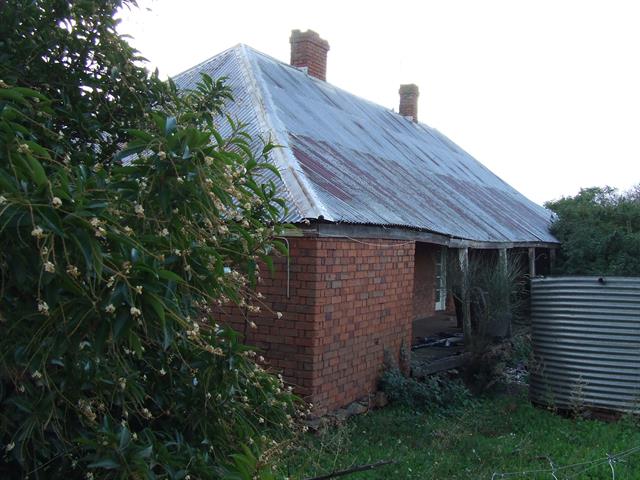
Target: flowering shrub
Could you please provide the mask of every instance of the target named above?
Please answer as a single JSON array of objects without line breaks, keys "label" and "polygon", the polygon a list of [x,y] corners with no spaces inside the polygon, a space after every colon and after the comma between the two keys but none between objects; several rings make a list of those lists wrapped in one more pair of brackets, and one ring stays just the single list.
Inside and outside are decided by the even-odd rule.
[{"label": "flowering shrub", "polygon": [[[298,410],[295,399],[278,378],[264,371],[252,350],[240,342],[236,333],[218,324],[211,308],[223,303],[252,304],[247,292],[259,277],[257,265],[266,261],[280,245],[276,239],[284,206],[263,173],[272,166],[265,161],[273,145],[267,143],[257,156],[243,127],[231,122],[232,134],[223,139],[215,128],[232,93],[219,81],[204,78],[196,91],[178,94],[175,87],[151,77],[134,64],[134,52],[115,32],[113,16],[121,2],[9,2],[3,8],[2,38],[7,46],[0,71],[0,401],[1,478],[236,478],[269,477],[269,456],[278,451],[279,441],[290,437]],[[127,99],[135,106],[119,105]]]}]

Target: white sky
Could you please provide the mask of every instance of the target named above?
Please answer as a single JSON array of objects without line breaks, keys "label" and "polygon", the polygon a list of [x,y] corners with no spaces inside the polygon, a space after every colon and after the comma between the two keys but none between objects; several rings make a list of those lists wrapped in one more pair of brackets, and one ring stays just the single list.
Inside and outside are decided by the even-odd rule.
[{"label": "white sky", "polygon": [[640,181],[640,1],[502,0],[381,1],[331,0],[237,0],[224,2],[208,0],[139,0],[142,8],[124,12],[120,31],[134,36],[131,42],[149,61],[150,68],[159,68],[161,76],[174,75],[240,42],[288,63],[290,30],[314,30],[330,43],[327,81],[360,96],[397,111],[399,84],[412,82],[420,86],[419,119],[442,132],[518,190],[538,203],[576,193],[582,187],[611,185],[625,190]]}]

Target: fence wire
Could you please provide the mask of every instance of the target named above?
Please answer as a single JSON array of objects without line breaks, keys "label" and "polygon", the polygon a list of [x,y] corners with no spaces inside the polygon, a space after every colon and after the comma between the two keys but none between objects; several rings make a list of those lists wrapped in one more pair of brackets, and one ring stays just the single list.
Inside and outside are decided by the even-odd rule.
[{"label": "fence wire", "polygon": [[588,471],[601,466],[608,465],[610,468],[612,480],[616,480],[616,465],[623,462],[625,458],[640,451],[640,445],[616,454],[611,454],[589,461],[571,464],[562,466],[558,465],[548,456],[549,468],[542,468],[523,471],[503,472],[494,472],[490,480],[495,480],[513,478],[530,478],[531,475],[542,476],[547,476],[551,480],[571,480]]}]

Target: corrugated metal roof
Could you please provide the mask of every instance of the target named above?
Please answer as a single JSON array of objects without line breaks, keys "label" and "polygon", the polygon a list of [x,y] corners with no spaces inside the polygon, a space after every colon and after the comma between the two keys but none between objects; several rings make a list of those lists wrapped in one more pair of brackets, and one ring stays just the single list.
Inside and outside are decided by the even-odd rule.
[{"label": "corrugated metal roof", "polygon": [[485,242],[558,242],[548,231],[552,213],[524,197],[438,131],[423,124],[413,122],[386,108],[360,98],[246,46],[240,44],[179,75],[174,79],[180,88],[193,87],[202,72],[214,77],[226,76],[237,101],[229,106],[229,113],[248,124],[248,133],[272,139],[283,146],[272,159],[282,174],[282,182],[273,178],[290,205],[289,221],[323,218],[335,222],[417,228],[453,237]]}]

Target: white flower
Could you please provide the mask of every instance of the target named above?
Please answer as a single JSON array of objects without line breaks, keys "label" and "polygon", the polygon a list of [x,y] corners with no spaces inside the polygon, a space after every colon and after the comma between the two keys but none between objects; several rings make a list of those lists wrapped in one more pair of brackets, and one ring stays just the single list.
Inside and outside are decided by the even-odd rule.
[{"label": "white flower", "polygon": [[110,314],[114,313],[116,309],[114,305],[112,304],[110,304],[105,307],[105,312],[109,314]]},{"label": "white flower", "polygon": [[52,202],[51,202],[53,207],[56,208],[58,208],[62,206],[62,200],[58,197],[53,197]]},{"label": "white flower", "polygon": [[18,146],[18,152],[23,154],[27,154],[30,153],[30,149],[28,145],[23,143]]},{"label": "white flower", "polygon": [[71,264],[69,265],[68,265],[66,269],[66,273],[70,275],[75,278],[79,276],[80,274],[79,269],[75,266]]},{"label": "white flower", "polygon": [[162,237],[166,237],[169,236],[169,232],[167,228],[164,228],[160,233],[160,234]]},{"label": "white flower", "polygon": [[43,229],[39,226],[37,226],[32,230],[31,235],[39,239],[43,238],[44,236],[44,234]]},{"label": "white flower", "polygon": [[152,417],[152,415],[150,411],[146,408],[143,408],[141,412],[142,416],[148,419]]},{"label": "white flower", "polygon": [[159,151],[158,153],[158,157],[162,160],[164,160],[166,157],[166,153],[163,151]]},{"label": "white flower", "polygon": [[176,256],[180,256],[182,254],[181,250],[177,249],[176,250],[175,248],[174,253]]},{"label": "white flower", "polygon": [[260,424],[264,424],[265,421],[264,418],[260,417],[259,416],[258,420]]},{"label": "white flower", "polygon": [[204,160],[206,165],[209,166],[211,166],[213,164],[214,160],[213,158],[209,156],[205,156]]},{"label": "white flower", "polygon": [[6,197],[2,196],[0,196],[0,206],[6,203],[7,203],[7,201]]},{"label": "white flower", "polygon": [[142,312],[141,311],[141,310],[135,307],[131,307],[130,310],[130,314],[135,317],[140,316]]},{"label": "white flower", "polygon": [[219,347],[214,347],[210,345],[208,345],[204,348],[210,353],[220,356],[224,356],[224,354],[223,350]]},{"label": "white flower", "polygon": [[0,80],[0,88],[9,88],[9,85],[2,80]]},{"label": "white flower", "polygon": [[281,312],[276,312],[276,315],[278,319],[281,319],[283,315]]},{"label": "white flower", "polygon": [[42,378],[42,373],[37,370],[33,372],[31,376],[32,378],[37,380]]},{"label": "white flower", "polygon": [[118,380],[118,384],[121,390],[125,390],[126,386],[126,379],[122,377],[121,376]]},{"label": "white flower", "polygon": [[252,321],[249,321],[249,325],[252,329],[256,329],[257,327],[256,323]]},{"label": "white flower", "polygon": [[44,263],[44,270],[49,273],[54,273],[55,271],[55,266],[52,262],[48,261]]},{"label": "white flower", "polygon": [[47,303],[43,301],[39,300],[38,303],[37,309],[38,307],[38,312],[46,316],[50,315],[49,314],[49,307]]},{"label": "white flower", "polygon": [[139,285],[137,285],[134,289],[137,294],[142,294],[143,292],[143,286]]},{"label": "white flower", "polygon": [[133,228],[132,230],[129,226],[125,226],[123,230],[126,235],[129,236],[133,233]]},{"label": "white flower", "polygon": [[139,204],[135,204],[134,211],[138,217],[142,218],[143,216],[144,218],[144,210],[143,206]]},{"label": "white flower", "polygon": [[159,372],[161,376],[167,375],[166,374],[166,370],[165,372],[164,368],[161,368]]},{"label": "white flower", "polygon": [[6,445],[5,450],[7,452],[9,452],[15,448],[15,444],[12,440],[10,443]]}]

